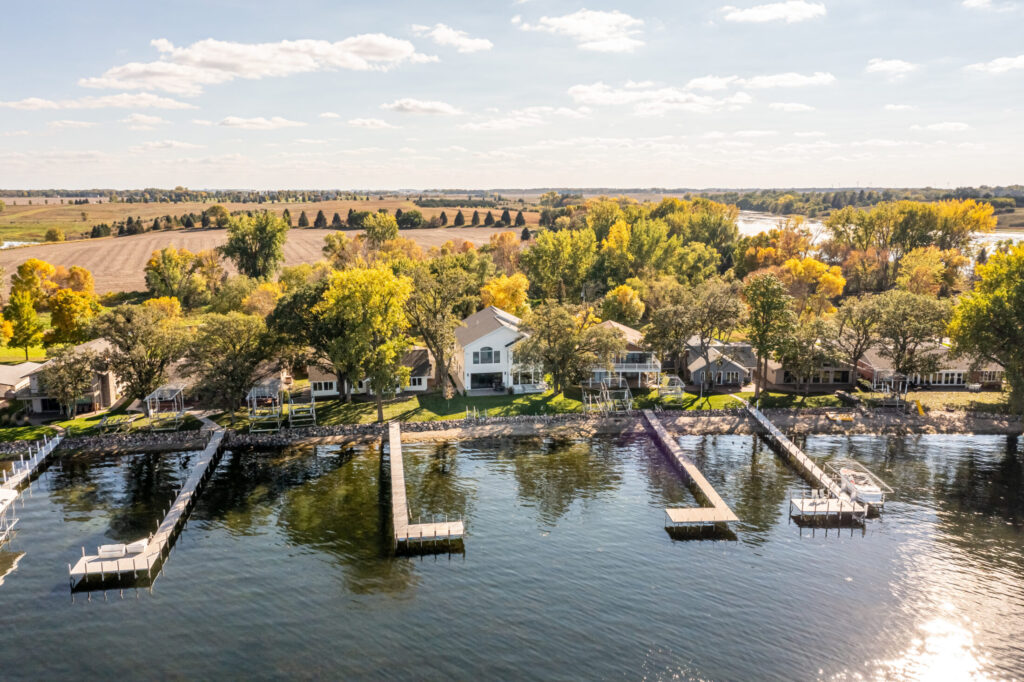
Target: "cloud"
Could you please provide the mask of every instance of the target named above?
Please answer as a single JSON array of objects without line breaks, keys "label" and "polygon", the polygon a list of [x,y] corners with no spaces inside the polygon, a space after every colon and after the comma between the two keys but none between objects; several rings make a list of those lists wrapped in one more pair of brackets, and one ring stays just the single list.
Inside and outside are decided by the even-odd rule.
[{"label": "cloud", "polygon": [[489,50],[493,47],[493,43],[489,40],[482,38],[471,38],[466,32],[454,29],[442,23],[438,23],[432,27],[420,25],[413,25],[413,31],[418,35],[429,37],[438,45],[454,47],[461,53],[468,53]]},{"label": "cloud", "polygon": [[0,133],[0,136],[5,137],[14,137],[27,136],[31,133],[27,130],[11,130]]},{"label": "cloud", "polygon": [[299,127],[307,125],[303,122],[295,121],[276,116],[270,118],[260,117],[246,118],[234,116],[229,116],[218,122],[217,125],[248,130],[273,130],[292,127]]},{"label": "cloud", "polygon": [[915,109],[914,105],[902,104],[886,104],[883,108],[887,111],[907,111]]},{"label": "cloud", "polygon": [[333,112],[324,112],[318,115],[320,118],[331,119],[337,119],[342,117],[338,114]]},{"label": "cloud", "polygon": [[97,97],[91,96],[57,101],[33,97],[15,101],[0,101],[0,108],[8,108],[24,110],[83,109],[116,108],[152,108],[175,109],[192,109],[196,106],[175,100],[146,93],[122,93]]},{"label": "cloud", "polygon": [[381,119],[373,118],[354,118],[347,121],[349,126],[371,129],[388,129],[395,128],[397,127]]},{"label": "cloud", "polygon": [[92,122],[76,120],[56,120],[48,122],[47,126],[54,128],[63,128],[78,129],[92,127],[96,125],[96,123]]},{"label": "cloud", "polygon": [[726,76],[724,77],[709,75],[701,77],[694,78],[689,81],[686,86],[687,89],[693,89],[709,91],[716,91],[726,89],[732,84],[740,80],[737,76]]},{"label": "cloud", "polygon": [[826,133],[822,131],[802,131],[798,132],[794,132],[794,136],[799,137],[815,138],[824,137]]},{"label": "cloud", "polygon": [[994,59],[990,61],[972,64],[965,67],[967,70],[995,74],[1001,74],[1013,70],[1024,69],[1024,54],[1014,57],[1002,57]]},{"label": "cloud", "polygon": [[513,18],[513,23],[518,25],[522,30],[545,32],[565,37],[575,42],[578,48],[589,51],[619,53],[628,53],[645,44],[638,36],[642,34],[643,20],[636,18],[617,10],[609,11],[596,11],[581,9],[574,13],[558,17],[541,16],[537,24],[524,23]]},{"label": "cloud", "polygon": [[870,59],[864,70],[868,73],[876,73],[883,74],[891,80],[899,80],[918,69],[919,65],[899,59],[888,59],[874,58]]},{"label": "cloud", "polygon": [[204,147],[201,145],[169,139],[167,140],[151,141],[130,147],[130,151],[139,152],[173,149],[198,149]]},{"label": "cloud", "polygon": [[707,113],[723,110],[738,110],[751,101],[750,96],[741,91],[727,97],[721,98],[697,94],[673,87],[643,88],[615,88],[602,82],[598,82],[587,85],[581,84],[570,87],[568,93],[573,100],[580,104],[598,106],[633,105],[635,114],[644,115],[662,115],[671,111],[686,111],[698,113]]},{"label": "cloud", "polygon": [[155,126],[169,123],[168,121],[159,116],[147,115],[145,114],[135,113],[119,121],[126,124],[131,130],[152,130]]},{"label": "cloud", "polygon": [[417,53],[411,42],[377,33],[357,35],[337,42],[321,40],[286,40],[269,43],[243,43],[206,39],[181,48],[163,38],[152,40],[151,44],[161,55],[159,60],[150,62],[133,62],[109,69],[100,76],[80,79],[78,84],[86,87],[157,90],[190,96],[198,95],[205,86],[223,83],[239,78],[255,79],[337,69],[362,71],[385,70],[406,62],[436,61],[436,58]]},{"label": "cloud", "polygon": [[806,104],[793,102],[775,102],[768,105],[773,110],[787,112],[801,112],[814,111],[814,107]]},{"label": "cloud", "polygon": [[458,115],[463,112],[452,105],[439,101],[428,101],[411,98],[402,98],[388,104],[382,104],[381,108],[402,113],[423,114],[454,115]]},{"label": "cloud", "polygon": [[786,88],[825,85],[833,83],[836,79],[831,73],[823,72],[815,72],[809,76],[793,72],[787,72],[778,74],[757,76],[737,82],[747,87],[761,89],[780,87]]},{"label": "cloud", "polygon": [[746,138],[760,138],[774,136],[778,134],[778,131],[772,130],[741,130],[734,133],[735,137]]},{"label": "cloud", "polygon": [[463,129],[478,131],[509,130],[545,125],[550,122],[553,116],[559,116],[567,118],[578,119],[586,117],[590,112],[589,108],[583,107],[576,109],[561,107],[536,106],[507,112],[503,115],[482,121],[466,123],[459,127]]},{"label": "cloud", "polygon": [[1000,12],[1012,11],[1018,8],[1017,3],[1011,2],[1005,2],[996,4],[989,0],[962,0],[961,5],[966,8],[971,9],[976,9]]},{"label": "cloud", "polygon": [[794,23],[826,16],[825,4],[808,2],[801,0],[788,0],[790,1],[765,4],[743,9],[731,6],[721,7],[725,20],[735,22],[762,23],[780,21],[787,23]]},{"label": "cloud", "polygon": [[919,130],[935,132],[960,132],[968,130],[972,127],[964,122],[942,122],[925,125],[915,125],[911,126],[911,130]]}]

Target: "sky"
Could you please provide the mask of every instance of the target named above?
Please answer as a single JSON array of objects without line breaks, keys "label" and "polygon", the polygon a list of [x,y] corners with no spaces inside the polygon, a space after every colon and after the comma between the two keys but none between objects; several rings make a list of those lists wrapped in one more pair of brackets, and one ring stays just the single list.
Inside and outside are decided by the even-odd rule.
[{"label": "sky", "polygon": [[393,2],[194,0],[170,3],[42,0],[36,3],[9,3],[4,12],[5,38],[0,47],[0,188],[326,188],[377,189],[589,187],[646,188],[926,186],[997,185],[1024,182],[1024,38],[1024,0],[631,0],[574,2],[561,0]]}]

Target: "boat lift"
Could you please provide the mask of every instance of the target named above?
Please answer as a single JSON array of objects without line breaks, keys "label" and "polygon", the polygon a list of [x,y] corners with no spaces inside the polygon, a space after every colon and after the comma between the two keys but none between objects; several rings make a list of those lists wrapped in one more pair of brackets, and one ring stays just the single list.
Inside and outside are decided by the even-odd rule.
[{"label": "boat lift", "polygon": [[825,467],[846,493],[854,500],[868,506],[871,511],[878,512],[884,507],[885,496],[892,493],[893,489],[861,463],[850,459],[828,461]]},{"label": "boat lift", "polygon": [[275,433],[280,430],[282,422],[282,383],[280,379],[275,377],[261,382],[253,386],[248,393],[246,398],[248,407],[249,433]]}]

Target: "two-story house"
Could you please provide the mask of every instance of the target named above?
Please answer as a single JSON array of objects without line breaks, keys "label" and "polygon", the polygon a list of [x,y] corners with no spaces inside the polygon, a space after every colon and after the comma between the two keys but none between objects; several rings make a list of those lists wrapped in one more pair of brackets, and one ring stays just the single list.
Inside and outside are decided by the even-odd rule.
[{"label": "two-story house", "polygon": [[611,329],[619,333],[625,341],[625,350],[615,355],[610,371],[607,367],[593,367],[592,372],[592,381],[599,382],[611,378],[623,378],[631,387],[654,386],[660,381],[661,362],[652,352],[644,348],[644,336],[642,332],[614,321],[606,320],[597,326]]},{"label": "two-story house", "polygon": [[[112,371],[94,371],[91,389],[83,395],[78,404],[78,413],[90,412],[110,408],[121,398],[122,389]],[[34,413],[59,412],[61,407],[56,399],[52,398],[42,380],[42,371],[48,363],[44,363],[28,374],[29,382],[28,386],[17,393],[17,399],[30,401],[30,410]],[[75,346],[75,350],[83,352],[88,351],[100,354],[110,348],[109,342],[103,339],[96,339]]]},{"label": "two-story house", "polygon": [[516,393],[527,393],[542,392],[547,389],[542,373],[536,368],[516,364],[514,347],[524,336],[520,331],[521,319],[492,305],[466,318],[455,332],[457,345],[452,374],[460,391],[510,391]]}]

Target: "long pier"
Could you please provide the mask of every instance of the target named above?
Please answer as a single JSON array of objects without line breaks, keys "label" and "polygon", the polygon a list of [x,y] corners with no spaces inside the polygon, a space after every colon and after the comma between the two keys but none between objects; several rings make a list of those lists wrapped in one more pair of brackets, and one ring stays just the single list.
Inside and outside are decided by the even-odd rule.
[{"label": "long pier", "polygon": [[389,444],[392,516],[395,548],[405,548],[426,543],[449,543],[461,540],[464,535],[464,524],[462,520],[414,524],[410,523],[405,484],[400,425],[396,422],[391,422],[389,426]]},{"label": "long pier", "polygon": [[809,521],[817,519],[840,521],[862,522],[868,512],[868,507],[852,499],[833,478],[820,467],[770,421],[762,412],[749,402],[732,396],[743,404],[747,411],[764,430],[766,438],[777,446],[801,474],[814,486],[815,490],[810,498],[795,498],[790,500],[790,515],[802,521]]},{"label": "long pier", "polygon": [[102,581],[144,577],[152,579],[154,570],[158,569],[167,555],[193,507],[202,487],[214,470],[222,452],[222,443],[225,431],[219,429],[214,431],[206,447],[200,455],[176,498],[154,534],[149,538],[127,546],[115,545],[98,548],[96,555],[86,555],[83,547],[82,557],[73,565],[68,565],[69,574],[72,588],[91,576],[99,576]]},{"label": "long pier", "polygon": [[650,410],[643,410],[642,414],[648,431],[659,448],[681,469],[688,481],[692,483],[708,506],[692,508],[666,508],[666,527],[673,528],[700,527],[737,522],[738,518],[717,492],[695,464],[683,451],[674,438],[670,436],[655,414]]},{"label": "long pier", "polygon": [[11,490],[16,490],[24,483],[30,480],[45,463],[61,441],[63,436],[57,435],[51,439],[45,436],[42,442],[36,444],[36,449],[33,455],[32,445],[28,445],[29,457],[28,461],[22,457],[14,463],[10,475],[4,470],[3,479],[0,488]]}]

